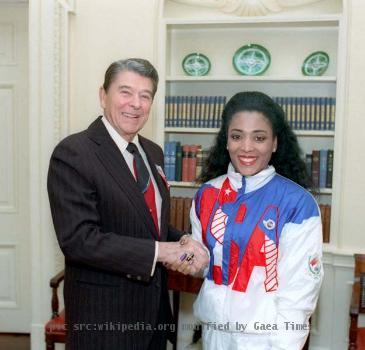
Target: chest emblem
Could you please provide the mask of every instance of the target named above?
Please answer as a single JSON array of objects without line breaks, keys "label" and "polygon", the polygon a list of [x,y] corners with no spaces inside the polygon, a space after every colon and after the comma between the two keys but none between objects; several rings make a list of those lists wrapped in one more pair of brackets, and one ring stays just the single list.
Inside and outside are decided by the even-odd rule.
[{"label": "chest emblem", "polygon": [[263,224],[267,230],[271,230],[275,229],[276,225],[275,221],[271,219],[267,219],[269,220],[263,220]]}]

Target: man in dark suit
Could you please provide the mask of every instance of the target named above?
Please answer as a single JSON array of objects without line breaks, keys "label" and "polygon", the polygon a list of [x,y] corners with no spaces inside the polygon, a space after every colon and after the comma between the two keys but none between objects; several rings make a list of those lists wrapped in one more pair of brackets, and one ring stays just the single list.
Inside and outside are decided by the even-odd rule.
[{"label": "man in dark suit", "polygon": [[165,349],[167,340],[173,329],[166,280],[166,266],[184,273],[195,273],[207,265],[208,257],[203,247],[180,233],[168,225],[169,213],[169,192],[163,170],[163,153],[158,145],[137,134],[147,121],[158,83],[157,71],[148,61],[141,59],[127,59],[112,63],[106,72],[104,83],[100,90],[100,102],[105,114],[96,119],[87,130],[67,137],[56,146],[51,158],[48,177],[48,188],[51,211],[58,240],[65,257],[65,272],[64,291],[67,331],[67,350],[140,350]]}]

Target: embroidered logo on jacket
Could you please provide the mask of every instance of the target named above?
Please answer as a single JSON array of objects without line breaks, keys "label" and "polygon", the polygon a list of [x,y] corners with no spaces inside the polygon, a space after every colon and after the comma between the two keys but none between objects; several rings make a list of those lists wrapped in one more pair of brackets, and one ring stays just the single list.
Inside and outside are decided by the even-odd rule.
[{"label": "embroidered logo on jacket", "polygon": [[308,268],[310,273],[315,277],[319,277],[321,272],[322,266],[321,261],[317,253],[313,255],[309,256],[308,261]]}]

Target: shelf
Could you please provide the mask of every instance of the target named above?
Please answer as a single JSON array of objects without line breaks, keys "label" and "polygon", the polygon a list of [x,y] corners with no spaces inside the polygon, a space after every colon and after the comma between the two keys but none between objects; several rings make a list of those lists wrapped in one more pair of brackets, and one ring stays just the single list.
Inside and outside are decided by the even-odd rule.
[{"label": "shelf", "polygon": [[305,76],[270,76],[251,76],[235,75],[213,76],[205,76],[199,77],[189,76],[178,75],[174,76],[167,76],[166,81],[169,82],[188,82],[193,81],[194,83],[207,81],[211,82],[234,81],[265,81],[288,82],[332,82],[336,83],[337,79],[335,76],[311,76],[313,77]]},{"label": "shelf", "polygon": [[319,194],[322,195],[332,195],[332,188],[320,188],[319,190]]},{"label": "shelf", "polygon": [[311,26],[336,25],[341,20],[342,16],[339,14],[333,14],[329,15],[308,16],[288,17],[284,17],[276,16],[278,17],[263,16],[247,17],[227,16],[223,19],[221,16],[206,18],[208,19],[196,18],[165,18],[164,22],[167,25],[187,25],[190,27],[194,25],[223,25],[221,24],[233,25],[237,24],[242,25],[246,24],[251,25],[256,25],[261,27],[264,25],[285,25],[287,26],[307,24]]},{"label": "shelf", "polygon": [[[172,187],[187,188],[197,188],[201,185],[200,184],[193,182],[183,182],[173,181],[169,181],[169,185]],[[319,193],[322,195],[324,194],[327,195],[331,195],[332,193],[332,189],[326,188],[321,188]]]},{"label": "shelf", "polygon": [[214,134],[218,133],[219,129],[217,128],[196,128],[192,127],[188,128],[180,127],[167,127],[163,130],[167,133],[183,133],[202,134]]},{"label": "shelf", "polygon": [[[219,128],[197,128],[189,127],[191,128],[175,127],[167,127],[164,129],[165,133],[179,133],[183,134],[187,133],[192,134],[217,134],[219,130]],[[334,137],[334,131],[322,130],[324,131],[318,130],[294,130],[294,131],[297,136],[308,137]]]}]

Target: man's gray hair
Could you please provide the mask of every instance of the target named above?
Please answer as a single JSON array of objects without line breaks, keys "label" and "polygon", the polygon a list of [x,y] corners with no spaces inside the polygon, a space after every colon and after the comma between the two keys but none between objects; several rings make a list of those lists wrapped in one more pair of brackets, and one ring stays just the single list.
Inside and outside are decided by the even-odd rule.
[{"label": "man's gray hair", "polygon": [[147,60],[139,58],[129,58],[116,61],[111,64],[106,71],[103,86],[104,90],[107,92],[109,87],[119,73],[125,71],[130,71],[150,79],[154,88],[152,92],[154,97],[157,90],[158,83],[159,79],[158,74],[156,70],[152,64]]}]

